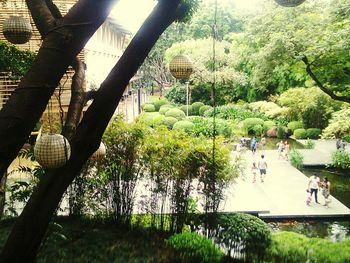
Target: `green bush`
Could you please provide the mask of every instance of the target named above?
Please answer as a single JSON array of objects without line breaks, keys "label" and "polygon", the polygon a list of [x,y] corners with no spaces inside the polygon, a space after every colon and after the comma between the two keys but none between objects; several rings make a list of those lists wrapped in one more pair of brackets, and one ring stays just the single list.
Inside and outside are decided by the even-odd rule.
[{"label": "green bush", "polygon": [[269,226],[259,218],[248,214],[237,213],[232,215],[224,215],[219,217],[219,227],[218,242],[225,245],[229,256],[232,250],[242,253],[245,255],[247,262],[262,262],[265,256],[265,254],[271,243],[271,231]]},{"label": "green bush", "polygon": [[343,140],[346,142],[350,143],[350,134],[343,136]]},{"label": "green bush", "polygon": [[305,148],[308,149],[314,149],[315,145],[315,142],[313,140],[309,139],[308,139],[305,145]]},{"label": "green bush", "polygon": [[[248,118],[259,118],[264,120],[268,120],[268,119],[264,114],[245,109],[242,108],[236,105],[225,105],[217,107],[216,108],[216,116],[219,118],[227,119],[231,119],[244,120]],[[205,115],[207,117],[212,117],[214,113],[214,109],[211,109],[207,111],[206,110]]]},{"label": "green bush", "polygon": [[345,108],[345,109],[335,112],[332,114],[332,118],[330,119],[329,124],[323,131],[322,137],[325,138],[343,137],[345,135],[350,134],[350,108]]},{"label": "green bush", "polygon": [[259,118],[248,118],[243,121],[243,126],[246,130],[248,134],[249,133],[254,132],[253,127],[257,125],[260,125],[262,127],[264,124],[264,120]]},{"label": "green bush", "polygon": [[332,166],[337,168],[346,169],[350,169],[350,154],[347,152],[343,150],[338,150],[332,154]]},{"label": "green bush", "polygon": [[288,157],[291,164],[293,166],[300,170],[303,166],[303,162],[304,158],[302,154],[298,151],[294,149],[292,149],[289,154]]},{"label": "green bush", "polygon": [[158,126],[163,124],[163,119],[164,121],[165,117],[164,115],[155,115],[152,120],[152,127]]},{"label": "green bush", "polygon": [[155,106],[152,104],[144,104],[143,107],[143,111],[148,112],[155,112],[156,110],[155,111]]},{"label": "green bush", "polygon": [[271,246],[268,250],[268,262],[278,263],[283,262],[294,263],[307,262],[307,254],[308,252],[306,242],[307,244],[308,238],[301,234],[290,232],[277,232],[272,235],[272,242]]},{"label": "green bush", "polygon": [[204,116],[204,113],[208,110],[212,109],[212,107],[208,105],[204,105],[200,107],[199,110],[199,114],[200,116]]},{"label": "green bush", "polygon": [[317,128],[310,128],[306,130],[307,136],[307,138],[312,139],[318,139],[321,133],[321,130]]},{"label": "green bush", "polygon": [[171,108],[173,109],[169,109],[165,114],[165,117],[173,117],[179,120],[181,120],[186,117],[185,113],[181,110],[176,108]]},{"label": "green bush", "polygon": [[175,123],[179,121],[176,118],[172,117],[166,117],[163,119],[163,123],[162,124],[166,126],[170,129],[172,129]]},{"label": "green bush", "polygon": [[295,139],[305,139],[307,138],[307,134],[306,130],[302,128],[303,129],[298,129],[294,130],[293,136],[294,134]]},{"label": "green bush", "polygon": [[157,112],[146,112],[142,114],[141,117],[145,123],[146,124],[149,126],[152,126],[153,124],[153,119],[160,114]]},{"label": "green bush", "polygon": [[290,129],[294,132],[296,129],[300,129],[304,128],[303,123],[298,121],[291,121],[293,122],[289,122],[287,126]]},{"label": "green bush", "polygon": [[199,115],[199,111],[200,107],[204,106],[204,103],[200,102],[196,102],[192,103],[192,111],[193,115],[199,116],[197,115]]},{"label": "green bush", "polygon": [[280,125],[277,127],[277,137],[278,139],[282,139],[286,138],[286,136],[285,127],[284,127]]},{"label": "green bush", "polygon": [[184,232],[185,233],[176,234],[172,236],[168,239],[168,244],[178,252],[185,262],[220,262],[223,256],[223,252],[215,245],[208,239],[196,233]]},{"label": "green bush", "polygon": [[251,131],[254,135],[258,135],[259,136],[263,134],[263,130],[264,130],[263,126],[259,124],[255,125],[251,128],[250,132]]},{"label": "green bush", "polygon": [[[181,107],[180,105],[180,110],[182,110],[186,115],[187,113],[187,105],[182,105]],[[193,110],[191,105],[188,105],[188,114],[189,116],[193,114],[192,113]]]},{"label": "green bush", "polygon": [[272,128],[272,127],[276,126],[275,122],[270,120],[266,121],[264,121],[263,127],[265,132]]},{"label": "green bush", "polygon": [[173,130],[183,130],[188,133],[188,132],[192,132],[194,128],[194,124],[192,122],[185,120],[184,121],[180,121],[176,122],[173,126]]},{"label": "green bush", "polygon": [[[211,118],[197,117],[193,117],[192,120],[195,126],[194,127],[194,132],[197,136],[202,135],[209,137],[212,137],[214,128],[213,125],[213,119]],[[217,118],[215,128],[216,126],[216,135],[222,135],[227,138],[229,138],[232,134],[232,130],[227,120]]]},{"label": "green bush", "polygon": [[[161,107],[159,111],[160,114],[165,115],[165,114],[168,110],[172,108],[172,107]],[[169,104],[165,105],[167,106]]]},{"label": "green bush", "polygon": [[152,103],[155,107],[155,111],[159,111],[161,107],[162,106],[168,104],[168,101],[165,99],[159,99],[152,102]]}]

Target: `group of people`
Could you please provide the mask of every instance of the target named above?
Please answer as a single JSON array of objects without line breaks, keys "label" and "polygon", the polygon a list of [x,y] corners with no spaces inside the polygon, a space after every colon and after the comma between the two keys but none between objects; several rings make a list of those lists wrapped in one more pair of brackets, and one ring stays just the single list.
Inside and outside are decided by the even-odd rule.
[{"label": "group of people", "polygon": [[318,191],[321,190],[321,193],[324,198],[324,204],[322,204],[328,208],[331,201],[330,196],[330,194],[331,184],[326,176],[323,179],[321,183],[319,176],[318,178],[317,174],[313,174],[310,178],[308,185],[307,191],[307,195],[306,204],[309,205],[311,204],[312,196],[313,194],[315,199],[315,203],[319,204],[318,199]]},{"label": "group of people", "polygon": [[288,155],[290,150],[290,146],[288,142],[287,141],[283,142],[281,139],[280,143],[279,141],[276,146],[277,146],[278,155],[278,159],[283,159],[288,160]]},{"label": "group of people", "polygon": [[259,169],[260,174],[260,178],[261,182],[264,182],[264,179],[266,175],[267,167],[267,163],[264,155],[261,155],[261,159],[259,161],[257,165],[256,162],[253,162],[251,170],[252,170],[253,178],[253,183],[256,182],[256,176]]}]

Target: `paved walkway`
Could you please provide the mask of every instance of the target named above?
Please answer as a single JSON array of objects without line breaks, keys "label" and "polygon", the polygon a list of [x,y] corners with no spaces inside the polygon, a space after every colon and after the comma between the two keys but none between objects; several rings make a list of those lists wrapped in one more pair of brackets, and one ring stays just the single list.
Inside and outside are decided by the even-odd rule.
[{"label": "paved walkway", "polygon": [[268,165],[267,175],[263,183],[258,180],[252,184],[252,176],[250,168],[253,161],[258,162],[260,157],[260,153],[253,156],[249,150],[242,154],[246,162],[247,168],[243,177],[238,179],[226,192],[227,197],[221,208],[221,212],[246,212],[257,213],[262,218],[270,219],[313,218],[322,218],[329,217],[333,218],[340,217],[346,217],[350,218],[350,209],[331,196],[332,201],[329,208],[323,207],[324,199],[320,192],[318,195],[320,204],[316,204],[313,199],[310,206],[306,206],[306,191],[308,183],[308,178],[301,172],[292,166],[288,161],[282,160],[278,160],[278,154],[276,150],[265,151],[266,160]]}]

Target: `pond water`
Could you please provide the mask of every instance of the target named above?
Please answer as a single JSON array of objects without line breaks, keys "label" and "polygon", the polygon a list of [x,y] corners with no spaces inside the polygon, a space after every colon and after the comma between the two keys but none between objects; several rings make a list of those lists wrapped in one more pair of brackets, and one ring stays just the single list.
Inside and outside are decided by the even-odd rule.
[{"label": "pond water", "polygon": [[[350,223],[347,219],[347,221],[326,221],[328,222],[312,221],[299,222],[293,221],[286,222],[270,223],[270,224],[274,230],[278,230],[291,231],[303,234],[310,237],[317,237],[326,238],[335,241],[339,241],[344,239],[350,235]],[[326,176],[330,180],[331,184],[331,194],[345,205],[350,208],[350,172],[333,170],[334,169],[324,169],[304,168],[302,171],[305,175],[310,176],[315,172],[321,179]]]}]

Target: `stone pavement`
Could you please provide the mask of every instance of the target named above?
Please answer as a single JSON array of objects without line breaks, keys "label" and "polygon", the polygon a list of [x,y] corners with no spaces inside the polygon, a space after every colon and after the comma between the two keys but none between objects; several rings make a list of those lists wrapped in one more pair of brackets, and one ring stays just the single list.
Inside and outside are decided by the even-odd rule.
[{"label": "stone pavement", "polygon": [[[249,150],[242,153],[242,157],[246,160],[246,169],[244,175],[235,182],[226,192],[226,198],[221,207],[221,212],[248,212],[258,214],[261,218],[272,219],[284,219],[323,218],[327,217],[334,218],[350,217],[350,209],[331,196],[332,201],[329,208],[323,207],[324,199],[321,193],[317,194],[320,204],[316,204],[313,199],[310,206],[306,206],[306,190],[308,186],[308,178],[301,172],[295,168],[287,161],[278,159],[278,154],[276,150],[267,150],[265,153],[265,158],[268,164],[267,175],[263,183],[258,180],[254,183],[252,183],[253,176],[250,168],[253,162],[259,162],[261,152],[253,156]],[[232,152],[232,156],[238,153]]]}]

